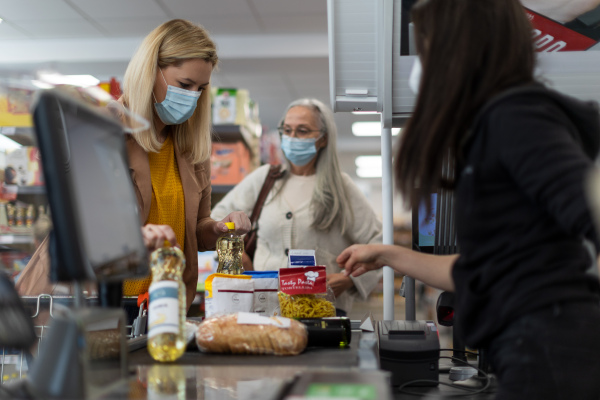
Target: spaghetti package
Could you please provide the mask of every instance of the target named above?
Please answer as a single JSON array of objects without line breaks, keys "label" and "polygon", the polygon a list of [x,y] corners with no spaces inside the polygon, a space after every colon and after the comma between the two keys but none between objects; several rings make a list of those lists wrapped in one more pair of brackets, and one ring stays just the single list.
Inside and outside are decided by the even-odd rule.
[{"label": "spaghetti package", "polygon": [[246,271],[242,274],[251,276],[254,287],[254,305],[253,312],[268,317],[281,315],[278,296],[279,279],[278,278],[278,271]]},{"label": "spaghetti package", "polygon": [[216,273],[208,276],[205,282],[205,316],[209,317],[216,314],[225,314],[239,312],[252,312],[254,307],[254,285],[250,276],[242,275],[233,275]]},{"label": "spaghetti package", "polygon": [[332,317],[336,315],[333,292],[327,288],[326,281],[326,266],[308,266],[304,267],[282,269],[279,271],[280,291],[278,294],[280,307],[282,316],[290,318],[311,318]]}]

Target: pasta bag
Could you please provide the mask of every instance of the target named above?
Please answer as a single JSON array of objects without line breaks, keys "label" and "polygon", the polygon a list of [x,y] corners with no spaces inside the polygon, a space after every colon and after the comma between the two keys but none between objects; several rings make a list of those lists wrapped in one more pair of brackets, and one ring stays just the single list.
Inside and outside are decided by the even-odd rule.
[{"label": "pasta bag", "polygon": [[334,317],[336,314],[333,294],[331,290],[328,292],[326,282],[326,266],[307,266],[304,267],[281,269],[279,273],[280,281],[280,290],[278,293],[281,315],[288,318],[311,318]]}]

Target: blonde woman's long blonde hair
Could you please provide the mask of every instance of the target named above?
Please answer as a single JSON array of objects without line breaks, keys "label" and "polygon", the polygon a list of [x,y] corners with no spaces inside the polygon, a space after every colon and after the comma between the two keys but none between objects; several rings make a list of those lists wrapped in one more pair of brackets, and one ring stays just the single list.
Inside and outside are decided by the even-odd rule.
[{"label": "blonde woman's long blonde hair", "polygon": [[[136,51],[129,64],[124,76],[122,101],[130,110],[147,119],[151,125],[149,130],[133,134],[136,141],[146,152],[158,152],[161,147],[154,123],[154,108],[153,89],[158,68],[162,69],[173,65],[177,66],[190,59],[201,59],[211,63],[215,68],[218,63],[218,59],[215,45],[203,27],[181,19],[175,19],[162,24],[149,33]],[[211,151],[211,113],[210,84],[201,94],[194,114],[187,121],[181,124],[172,126],[173,139],[182,153],[186,155],[193,164],[209,159]]]}]

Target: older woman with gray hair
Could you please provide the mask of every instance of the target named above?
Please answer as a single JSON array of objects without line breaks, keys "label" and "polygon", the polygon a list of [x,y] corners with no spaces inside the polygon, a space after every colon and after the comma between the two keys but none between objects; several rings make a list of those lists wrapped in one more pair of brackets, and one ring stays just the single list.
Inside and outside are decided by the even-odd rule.
[{"label": "older woman with gray hair", "polygon": [[[380,272],[368,273],[357,278],[344,276],[336,261],[336,256],[349,245],[360,243],[381,243],[381,223],[365,197],[347,174],[341,172],[336,149],[337,131],[332,112],[326,105],[315,99],[301,99],[293,102],[288,106],[279,127],[282,149],[286,159],[284,176],[275,182],[265,201],[258,223],[256,250],[253,262],[245,255],[245,266],[260,270],[276,270],[287,267],[288,249],[315,249],[317,264],[327,266],[327,280],[336,297],[337,315],[345,315],[349,312],[355,297],[366,299],[380,279]],[[270,169],[270,165],[264,165],[255,170],[226,195],[213,209],[211,217],[219,220],[234,210],[241,210],[250,215]]]}]

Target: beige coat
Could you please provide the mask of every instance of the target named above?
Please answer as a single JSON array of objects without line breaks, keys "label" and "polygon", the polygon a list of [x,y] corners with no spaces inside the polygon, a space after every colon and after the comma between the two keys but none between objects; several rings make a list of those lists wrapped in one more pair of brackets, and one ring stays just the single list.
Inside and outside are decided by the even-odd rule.
[{"label": "beige coat", "polygon": [[[342,272],[335,260],[342,250],[353,244],[382,243],[382,225],[363,194],[347,174],[343,174],[343,180],[354,214],[354,222],[342,237],[340,224],[336,221],[329,232],[323,232],[311,228],[312,216],[308,205],[299,209],[292,213],[283,196],[275,195],[284,183],[284,179],[277,181],[267,198],[258,222],[258,238],[253,267],[257,270],[276,270],[287,267],[287,249],[315,249],[318,265],[326,265],[328,274]],[[269,165],[264,165],[254,171],[228,193],[214,208],[211,215],[215,219],[220,220],[233,211],[243,211],[250,215],[262,186],[269,170]],[[343,293],[336,299],[336,307],[349,313],[355,297],[360,296],[365,300],[381,278],[381,271],[372,271],[357,278],[352,278],[355,287]]]},{"label": "beige coat", "polygon": [[[184,252],[186,259],[186,267],[182,277],[186,287],[186,297],[188,310],[195,297],[198,277],[198,251],[210,250],[215,248],[215,243],[203,243],[202,233],[212,221],[210,217],[211,199],[210,166],[210,160],[194,165],[184,156],[180,153],[176,141],[174,141],[175,153],[184,194],[185,206],[185,237]],[[127,151],[129,159],[130,171],[139,206],[141,223],[145,224],[149,215],[152,196],[152,186],[150,176],[150,168],[147,154],[132,137],[128,136],[126,140]]]}]

